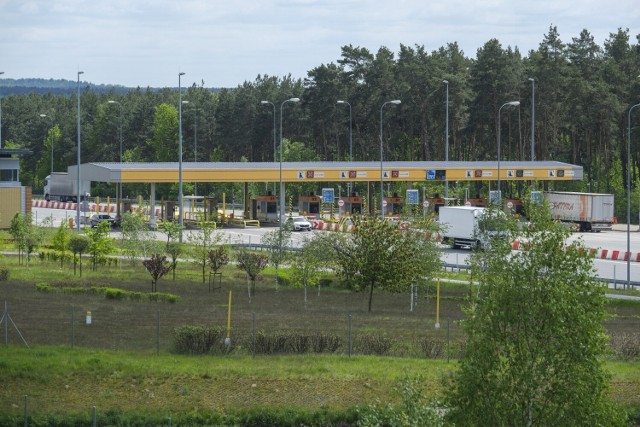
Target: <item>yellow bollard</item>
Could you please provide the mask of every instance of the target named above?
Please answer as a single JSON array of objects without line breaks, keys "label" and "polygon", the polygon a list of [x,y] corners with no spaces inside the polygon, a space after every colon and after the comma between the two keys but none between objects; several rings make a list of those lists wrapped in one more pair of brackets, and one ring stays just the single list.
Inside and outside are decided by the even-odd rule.
[{"label": "yellow bollard", "polygon": [[229,290],[228,303],[228,309],[227,330],[227,336],[225,339],[225,345],[228,345],[227,346],[231,344],[230,332],[231,324],[231,310],[232,296],[232,292],[233,291]]},{"label": "yellow bollard", "polygon": [[439,315],[440,313],[440,281],[438,278],[436,285],[436,318],[435,329],[438,330],[440,329]]}]

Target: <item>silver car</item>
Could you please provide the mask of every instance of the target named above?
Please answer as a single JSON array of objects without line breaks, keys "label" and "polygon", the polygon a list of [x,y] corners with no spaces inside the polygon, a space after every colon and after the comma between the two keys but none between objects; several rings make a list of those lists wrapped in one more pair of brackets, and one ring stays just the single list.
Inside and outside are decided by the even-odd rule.
[{"label": "silver car", "polygon": [[291,225],[294,231],[310,231],[313,229],[313,225],[303,216],[294,216],[287,219],[287,225]]}]

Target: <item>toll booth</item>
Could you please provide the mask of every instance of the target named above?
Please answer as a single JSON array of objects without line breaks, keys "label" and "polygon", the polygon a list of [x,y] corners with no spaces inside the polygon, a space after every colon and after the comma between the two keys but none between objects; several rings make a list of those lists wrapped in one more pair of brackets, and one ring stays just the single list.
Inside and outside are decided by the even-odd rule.
[{"label": "toll booth", "polygon": [[321,205],[322,201],[320,197],[315,195],[314,193],[311,193],[307,196],[300,196],[298,206],[298,212],[302,215],[313,217],[319,216],[321,211]]},{"label": "toll booth", "polygon": [[349,197],[340,197],[338,202],[339,210],[339,215],[344,217],[345,216],[357,214],[360,215],[362,214],[363,206],[363,199],[361,196],[353,195]]},{"label": "toll booth", "polygon": [[447,202],[445,198],[440,197],[437,195],[434,197],[425,199],[424,203],[430,211],[435,213],[437,216],[439,213],[439,208],[442,206],[446,206]]},{"label": "toll booth", "polygon": [[384,197],[384,215],[386,216],[399,215],[401,212],[403,207],[404,201],[401,197],[399,197],[397,193],[394,193],[392,197]]},{"label": "toll booth", "polygon": [[207,221],[218,221],[218,203],[217,199],[205,197],[203,201],[204,219]]},{"label": "toll booth", "polygon": [[470,198],[465,201],[465,205],[469,206],[478,207],[487,207],[488,203],[486,199],[480,198]]},{"label": "toll booth", "polygon": [[174,221],[180,219],[177,211],[178,205],[176,201],[164,201],[162,215],[162,219],[166,221]]},{"label": "toll booth", "polygon": [[278,204],[277,197],[269,193],[268,195],[258,196],[250,202],[252,202],[251,211],[253,215],[251,219],[263,222],[278,222]]},{"label": "toll booth", "polygon": [[521,199],[506,199],[504,203],[504,211],[513,215],[519,218],[524,215],[524,208],[523,203]]}]

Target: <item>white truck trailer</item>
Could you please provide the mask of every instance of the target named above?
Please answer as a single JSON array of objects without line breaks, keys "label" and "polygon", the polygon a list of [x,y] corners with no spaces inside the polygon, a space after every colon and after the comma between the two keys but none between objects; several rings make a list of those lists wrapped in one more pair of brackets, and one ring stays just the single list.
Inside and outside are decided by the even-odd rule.
[{"label": "white truck trailer", "polygon": [[570,192],[547,191],[544,194],[553,218],[563,222],[575,223],[580,231],[593,231],[610,230],[614,222],[614,195],[610,194]]},{"label": "white truck trailer", "polygon": [[482,218],[487,208],[482,207],[460,206],[441,206],[439,210],[439,222],[443,230],[442,233],[444,242],[450,242],[455,250],[463,246],[474,247],[480,245],[487,248],[488,242],[482,240],[479,230],[479,222]]},{"label": "white truck trailer", "polygon": [[[46,176],[44,188],[44,196],[46,201],[77,202],[77,180],[69,177],[68,172],[54,172],[50,175]],[[82,201],[86,197],[90,196],[90,190],[91,182],[82,180],[80,184],[80,200]]]}]

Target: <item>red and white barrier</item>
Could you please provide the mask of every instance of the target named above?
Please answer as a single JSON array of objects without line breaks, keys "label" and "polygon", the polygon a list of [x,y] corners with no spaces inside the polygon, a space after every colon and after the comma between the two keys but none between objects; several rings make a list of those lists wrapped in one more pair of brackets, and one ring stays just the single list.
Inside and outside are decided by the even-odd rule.
[{"label": "red and white barrier", "polygon": [[[42,200],[32,200],[32,207],[55,209],[73,210],[77,210],[77,204],[69,202],[48,201]],[[116,205],[112,204],[108,205],[104,204],[97,205],[96,203],[89,203],[88,205],[90,212],[102,212],[115,213],[117,209]],[[161,212],[161,208],[155,207],[155,215],[159,216]],[[139,209],[137,206],[132,209],[137,212]],[[148,208],[145,208],[145,213],[148,213]]]},{"label": "red and white barrier", "polygon": [[[629,252],[617,250],[599,249],[593,248],[589,248],[588,251],[597,259],[617,261],[623,261],[640,262],[640,252]],[[517,240],[512,243],[512,250],[516,251],[520,250],[521,251],[527,250],[527,242],[521,242]]]}]

